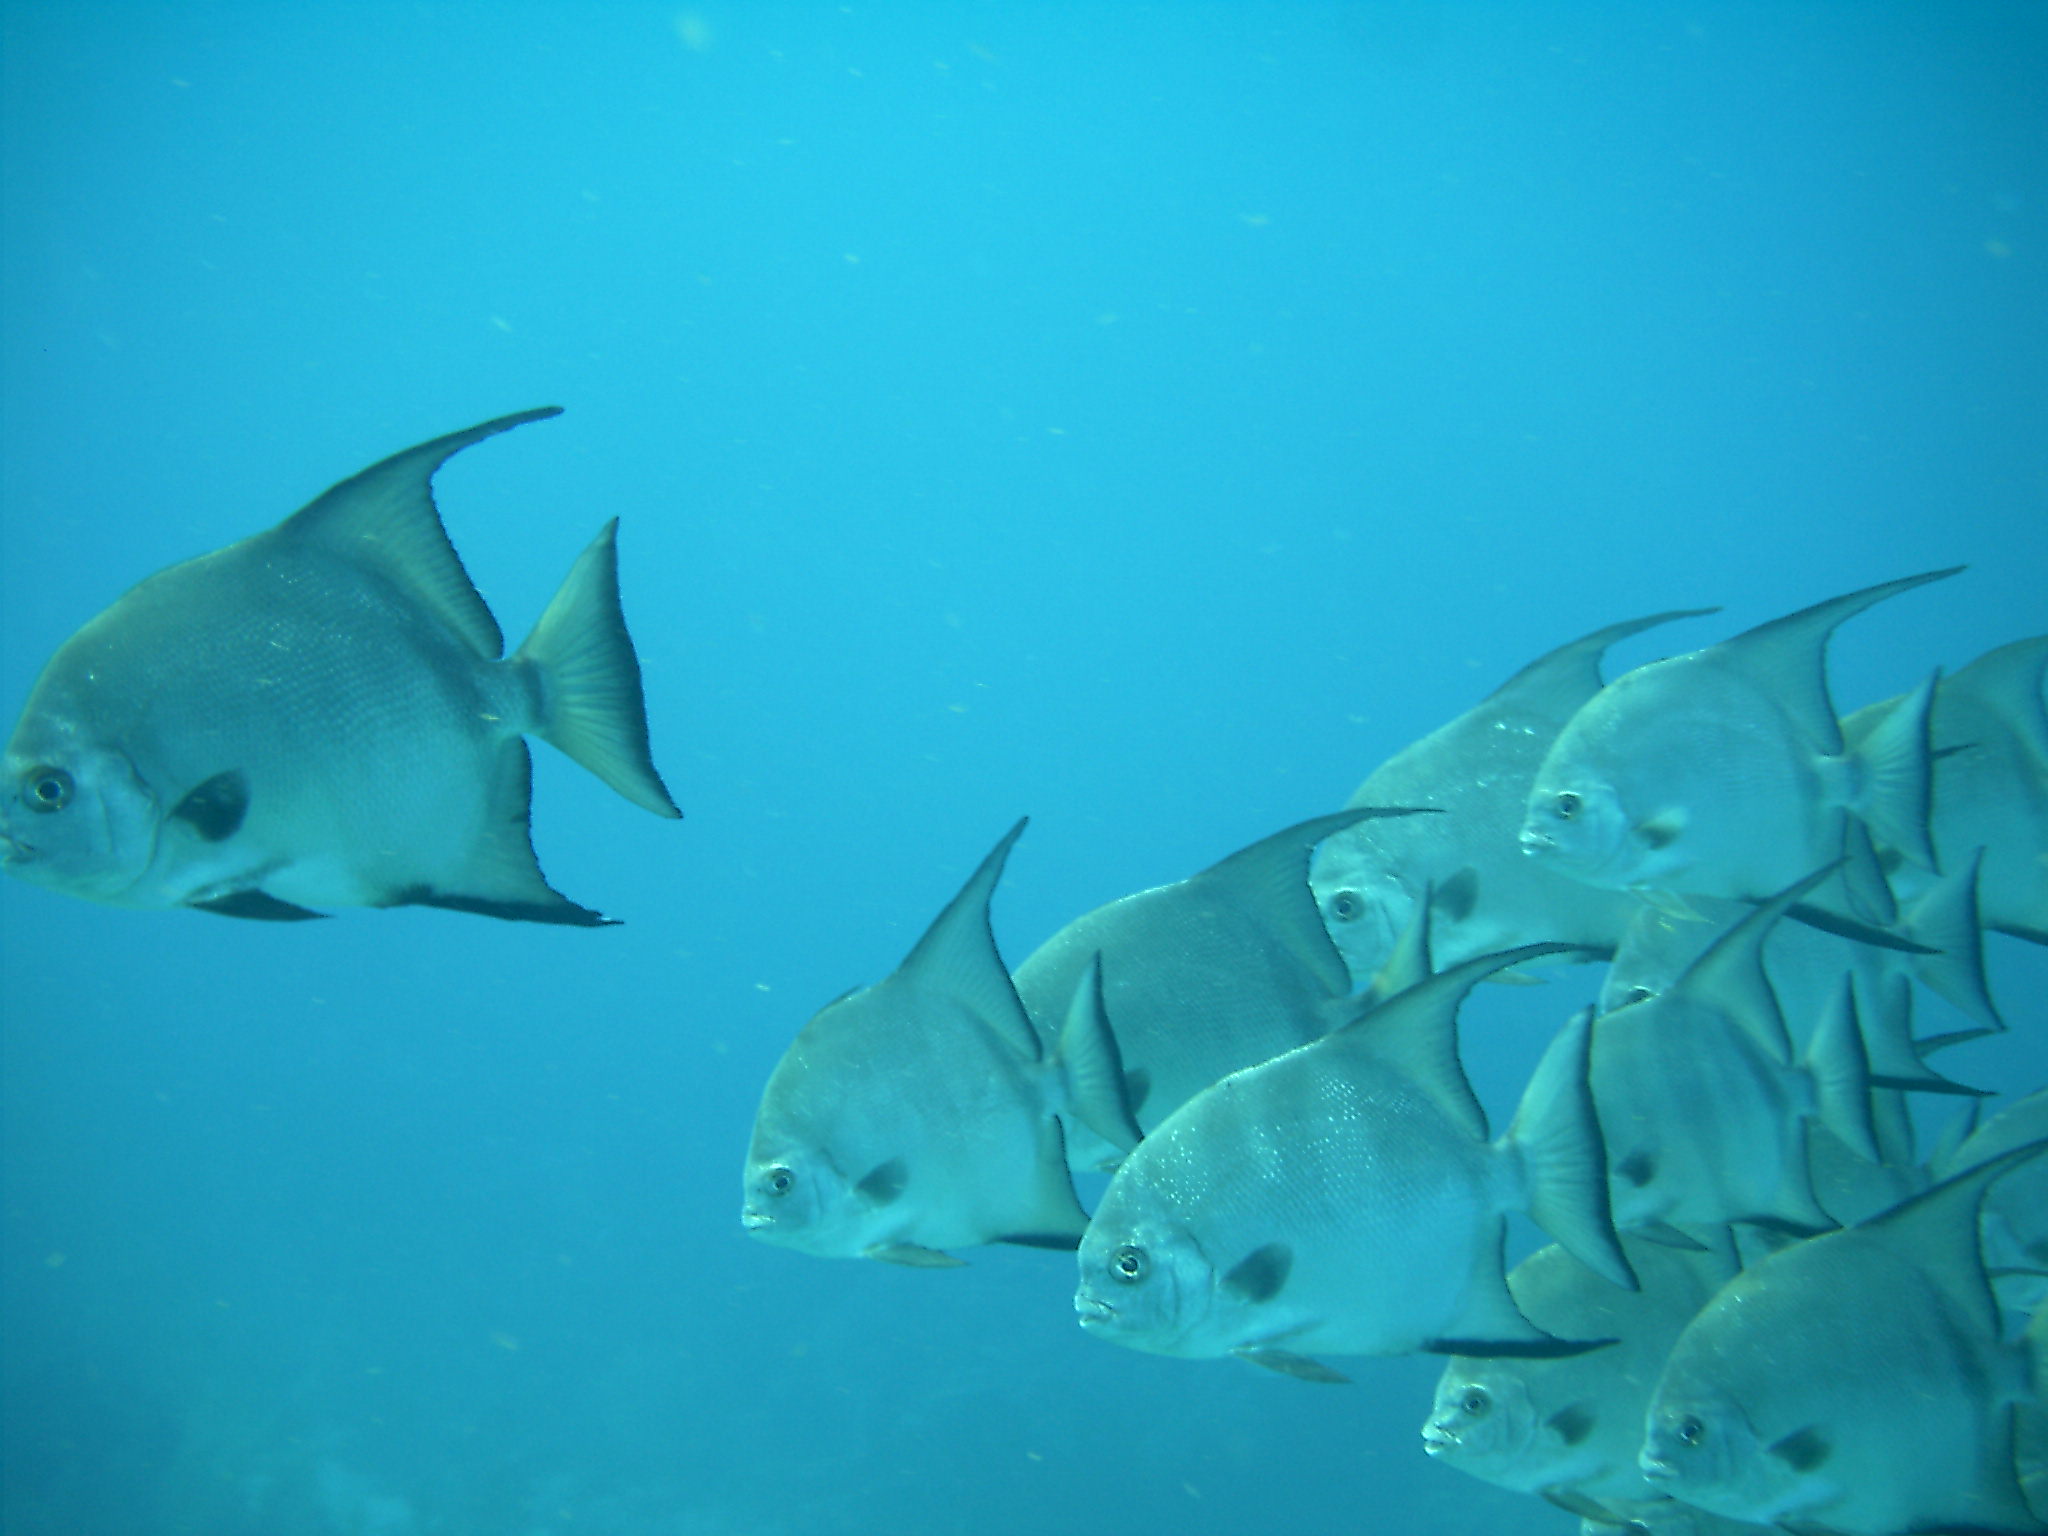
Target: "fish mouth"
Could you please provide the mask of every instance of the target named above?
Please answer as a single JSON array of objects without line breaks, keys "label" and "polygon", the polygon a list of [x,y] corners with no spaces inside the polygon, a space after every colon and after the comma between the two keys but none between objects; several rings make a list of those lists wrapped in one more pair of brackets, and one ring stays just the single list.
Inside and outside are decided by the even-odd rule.
[{"label": "fish mouth", "polygon": [[741,1223],[744,1229],[751,1233],[758,1233],[774,1225],[774,1217],[770,1215],[751,1208],[742,1208]]},{"label": "fish mouth", "polygon": [[0,831],[0,864],[14,864],[31,862],[35,857],[36,853],[34,846],[5,831]]},{"label": "fish mouth", "polygon": [[1677,1479],[1677,1467],[1670,1462],[1644,1451],[1638,1458],[1638,1470],[1644,1478],[1653,1482],[1671,1482]]},{"label": "fish mouth", "polygon": [[1460,1445],[1460,1438],[1456,1432],[1447,1426],[1439,1423],[1429,1423],[1424,1426],[1421,1435],[1426,1453],[1433,1456],[1455,1449]]},{"label": "fish mouth", "polygon": [[1534,856],[1546,855],[1556,852],[1559,846],[1556,837],[1532,827],[1525,826],[1519,833],[1519,843],[1525,855]]},{"label": "fish mouth", "polygon": [[1080,1325],[1085,1328],[1090,1327],[1113,1326],[1116,1320],[1116,1311],[1110,1304],[1084,1292],[1075,1294],[1074,1306]]}]

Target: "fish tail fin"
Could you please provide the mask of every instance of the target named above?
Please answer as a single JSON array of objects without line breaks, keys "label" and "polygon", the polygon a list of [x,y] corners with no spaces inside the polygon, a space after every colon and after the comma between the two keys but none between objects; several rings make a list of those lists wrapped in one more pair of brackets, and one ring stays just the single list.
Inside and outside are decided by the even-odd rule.
[{"label": "fish tail fin", "polygon": [[530,634],[511,660],[532,678],[538,703],[535,733],[599,777],[625,798],[659,816],[680,817],[651,759],[639,664],[625,622],[619,598],[614,518],[579,557]]},{"label": "fish tail fin", "polygon": [[1876,839],[1928,870],[1939,869],[1929,830],[1932,768],[1929,717],[1939,672],[1935,672],[1889,711],[1852,753],[1859,765],[1861,790],[1851,808],[1862,819]]},{"label": "fish tail fin", "polygon": [[1909,936],[1935,952],[1914,957],[1909,963],[1917,979],[1975,1021],[2000,1032],[2007,1028],[1988,990],[1983,961],[1983,949],[1978,902],[1979,875],[1985,851],[1981,846],[1974,853],[1967,869],[1953,870],[1937,879],[1906,911]]},{"label": "fish tail fin", "polygon": [[1067,1104],[1083,1124],[1122,1153],[1131,1151],[1143,1136],[1135,1120],[1118,1047],[1108,1020],[1102,994],[1100,952],[1093,956],[1078,983],[1056,1044],[1055,1059]]},{"label": "fish tail fin", "polygon": [[1872,1116],[1870,1075],[1851,977],[1845,972],[1837,997],[1823,1010],[1807,1046],[1802,1063],[1814,1086],[1815,1113],[1821,1124],[1866,1161],[1874,1163],[1882,1161]]},{"label": "fish tail fin", "polygon": [[1589,1077],[1593,1031],[1593,1009],[1583,1009],[1554,1037],[1533,1074],[1505,1140],[1520,1152],[1527,1176],[1529,1215],[1574,1257],[1615,1284],[1634,1291],[1639,1284],[1614,1232],[1609,1201],[1604,1140],[1596,1115]]}]

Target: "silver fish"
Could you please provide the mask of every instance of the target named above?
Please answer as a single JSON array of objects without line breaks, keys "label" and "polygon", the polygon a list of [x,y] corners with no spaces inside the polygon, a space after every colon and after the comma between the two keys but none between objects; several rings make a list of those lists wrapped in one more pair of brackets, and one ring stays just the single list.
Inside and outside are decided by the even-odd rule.
[{"label": "silver fish", "polygon": [[[1934,756],[1931,823],[1933,849],[1947,869],[1983,849],[1978,898],[1984,925],[2039,943],[2048,943],[2048,693],[2048,636],[2037,636],[1997,648],[1937,683],[1929,723]],[[1843,720],[1843,736],[1853,751],[1876,732],[1902,702],[1896,698],[1867,706]],[[1932,877],[1892,851],[1893,883],[1903,897],[1920,891]]]},{"label": "silver fish", "polygon": [[10,874],[74,895],[131,908],[191,907],[248,918],[317,917],[317,907],[425,904],[515,919],[575,924],[605,921],[547,886],[530,845],[528,733],[554,744],[634,803],[663,817],[679,816],[650,760],[638,665],[618,603],[613,521],[583,553],[524,644],[502,661],[502,634],[447,538],[430,495],[433,473],[456,451],[509,428],[559,413],[549,407],[493,420],[404,451],[337,485],[273,529],[148,577],[63,644],[37,681],[0,764],[0,853]]},{"label": "silver fish", "polygon": [[1343,1379],[1308,1353],[1535,1352],[1586,1347],[1546,1335],[1516,1309],[1505,1284],[1502,1248],[1508,1212],[1522,1209],[1617,1284],[1634,1284],[1606,1214],[1600,1138],[1584,1078],[1588,1038],[1584,1015],[1557,1038],[1532,1079],[1510,1132],[1489,1143],[1484,1115],[1458,1063],[1455,1020],[1460,1001],[1482,977],[1542,956],[1540,946],[1472,960],[1420,983],[1307,1046],[1224,1078],[1183,1105],[1129,1154],[1114,1173],[1081,1246],[1075,1307],[1084,1328],[1138,1350],[1196,1358],[1230,1355],[1307,1379]]},{"label": "silver fish", "polygon": [[1797,1062],[1761,961],[1764,939],[1787,910],[1831,874],[1825,869],[1788,888],[1729,928],[1664,992],[1601,1016],[1594,1028],[1593,1092],[1607,1146],[1613,1219],[1622,1230],[1673,1227],[1692,1236],[1734,1220],[1769,1221],[1807,1230],[1825,1230],[1833,1221],[1814,1199],[1807,1157],[1806,1121],[1817,1118],[1860,1155],[1873,1162],[1879,1157],[1870,1117],[1868,1072],[1845,975],[1835,981],[1836,1005],[1814,1028],[1804,1058]]},{"label": "silver fish", "polygon": [[1543,1495],[1561,1506],[1614,1525],[1629,1506],[1662,1497],[1642,1476],[1636,1462],[1649,1395],[1672,1345],[1694,1315],[1737,1270],[1729,1250],[1682,1250],[1622,1234],[1623,1249],[1640,1283],[1639,1291],[1624,1291],[1553,1243],[1524,1259],[1507,1277],[1517,1307],[1533,1324],[1560,1338],[1614,1340],[1608,1348],[1560,1358],[1454,1358],[1447,1363],[1421,1434],[1430,1457],[1505,1488]]},{"label": "silver fish", "polygon": [[[1998,1277],[1999,1296],[2007,1305],[2031,1312],[2048,1306],[2048,1160],[2038,1160],[2000,1179],[1985,1195],[1981,1211],[1980,1236],[1985,1262]],[[2048,1089],[2039,1089],[2013,1100],[1981,1125],[1969,1116],[1967,1136],[1930,1157],[1930,1171],[1935,1180],[1950,1178],[2010,1150],[2048,1138]],[[2048,1391],[2048,1376],[2042,1377],[2043,1388]]]},{"label": "silver fish", "polygon": [[1841,860],[1848,909],[1868,923],[1890,923],[1896,910],[1872,841],[1872,835],[1931,870],[1936,865],[1926,826],[1929,772],[1926,724],[1931,678],[1852,753],[1846,750],[1825,683],[1825,642],[1841,621],[1890,596],[1951,574],[1941,571],[1884,583],[1781,618],[1703,650],[1638,667],[1607,686],[1574,715],[1547,752],[1528,794],[1521,842],[1533,857],[1600,889],[1632,890],[1677,906],[1689,895],[1760,899],[1816,867]]},{"label": "silver fish", "polygon": [[[1372,817],[1402,816],[1404,811],[1361,809],[1320,817],[1271,835],[1185,880],[1130,895],[1083,915],[1052,936],[1016,969],[1014,980],[1027,1011],[1048,1039],[1057,1032],[1091,963],[1100,966],[1100,999],[1115,1036],[1139,1125],[1148,1132],[1189,1097],[1232,1071],[1269,1059],[1321,1035],[1330,1021],[1320,1007],[1349,990],[1346,969],[1322,925],[1306,880],[1310,850],[1330,833]],[[1082,1127],[1069,1126],[1069,1155],[1075,1169],[1096,1167],[1114,1148]]]},{"label": "silver fish", "polygon": [[1639,1464],[1651,1481],[1680,1499],[1731,1518],[1866,1536],[1912,1531],[2042,1531],[2024,1504],[2015,1464],[2014,1407],[2032,1394],[2025,1351],[2002,1337],[1998,1309],[1977,1251],[1978,1205],[1993,1180],[2048,1149],[2038,1143],[1980,1165],[1867,1222],[1789,1246],[1756,1262],[1725,1287],[1680,1334],[1653,1394]]},{"label": "silver fish", "polygon": [[1072,1249],[1087,1224],[1067,1171],[1060,1116],[1072,1112],[1110,1143],[1128,1147],[1139,1138],[1124,1106],[1115,1046],[1097,1012],[1078,1008],[1056,1054],[1046,1054],[1001,962],[989,921],[989,903],[1008,854],[1026,824],[1020,820],[994,849],[894,973],[829,1005],[810,1019],[772,1073],[755,1120],[744,1175],[743,1225],[755,1238],[823,1257],[866,1257],[928,1268],[956,1264],[950,1248],[999,1241]]},{"label": "silver fish", "polygon": [[1518,838],[1530,781],[1560,729],[1601,689],[1600,660],[1613,644],[1651,627],[1717,610],[1674,611],[1609,626],[1560,647],[1522,669],[1470,711],[1387,759],[1361,783],[1348,804],[1440,808],[1444,816],[1366,822],[1330,836],[1315,852],[1310,880],[1329,932],[1343,954],[1356,986],[1374,977],[1409,925],[1425,890],[1432,891],[1433,965],[1441,969],[1480,954],[1544,940],[1611,949],[1639,903],[1626,893],[1595,889],[1523,854]]}]

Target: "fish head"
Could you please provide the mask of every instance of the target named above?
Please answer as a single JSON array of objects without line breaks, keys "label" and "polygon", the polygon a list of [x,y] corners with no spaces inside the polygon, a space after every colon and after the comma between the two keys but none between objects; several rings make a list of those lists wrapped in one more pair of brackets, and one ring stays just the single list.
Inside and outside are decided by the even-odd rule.
[{"label": "fish head", "polygon": [[1313,888],[1324,924],[1355,979],[1370,979],[1382,966],[1413,919],[1418,895],[1389,869],[1355,868],[1334,872],[1334,878],[1315,882]]},{"label": "fish head", "polygon": [[1684,1502],[1732,1519],[1768,1523],[1813,1504],[1794,1461],[1774,1453],[1737,1403],[1724,1392],[1707,1388],[1676,1391],[1660,1390],[1649,1409],[1637,1468],[1655,1487]]},{"label": "fish head", "polygon": [[1193,1346],[1193,1338],[1206,1320],[1217,1276],[1190,1228],[1175,1219],[1147,1213],[1119,1218],[1107,1194],[1078,1251],[1079,1279],[1074,1304],[1080,1325],[1087,1331],[1129,1348],[1169,1355],[1222,1353],[1227,1345],[1210,1351]]},{"label": "fish head", "polygon": [[1554,751],[1535,780],[1527,801],[1519,839],[1524,852],[1589,885],[1612,889],[1657,885],[1683,867],[1679,844],[1687,813],[1652,789],[1632,794],[1624,776],[1606,771],[1596,763]]},{"label": "fish head", "polygon": [[1462,1358],[1453,1359],[1438,1382],[1433,1408],[1421,1431],[1427,1454],[1492,1481],[1503,1482],[1532,1449],[1539,1430],[1539,1418],[1524,1379],[1499,1363]]},{"label": "fish head", "polygon": [[116,903],[144,877],[155,857],[163,813],[158,799],[128,756],[114,746],[98,742],[68,719],[36,711],[32,703],[0,761],[0,865],[18,877],[89,899]]}]

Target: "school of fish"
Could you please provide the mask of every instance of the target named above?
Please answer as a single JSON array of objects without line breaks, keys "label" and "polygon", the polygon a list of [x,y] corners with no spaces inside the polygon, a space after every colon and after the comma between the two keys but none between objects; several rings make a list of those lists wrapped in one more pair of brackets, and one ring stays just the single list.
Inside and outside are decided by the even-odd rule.
[{"label": "school of fish", "polygon": [[[2048,635],[2021,639],[1842,719],[1834,712],[1825,651],[1838,624],[1954,570],[1872,586],[1602,681],[1611,645],[1711,608],[1612,623],[1533,662],[1474,708],[1374,769],[1344,809],[1282,829],[1191,876],[1079,915],[1011,971],[991,927],[991,898],[1026,823],[1014,823],[893,972],[824,1006],[798,1031],[765,1087],[744,1161],[742,1223],[754,1238],[809,1254],[950,1269],[974,1245],[1004,1241],[1075,1253],[1078,1325],[1097,1338],[1160,1355],[1236,1359],[1313,1383],[1347,1381],[1336,1360],[1426,1352],[1448,1357],[1421,1439],[1436,1462],[1558,1505],[1591,1533],[1780,1530],[1807,1536],[2011,1536],[2048,1532],[2048,1086],[1998,1102],[1943,1067],[1942,1049],[2008,1026],[1984,976],[1986,943],[2048,943]],[[0,861],[16,877],[106,904],[298,921],[337,907],[431,905],[505,919],[593,926],[608,921],[547,884],[531,845],[529,735],[551,743],[649,813],[680,816],[655,767],[608,522],[513,654],[443,530],[430,483],[453,453],[556,411],[544,407],[425,442],[340,483],[272,529],[148,577],[62,645],[37,679],[5,751]],[[1608,966],[1599,1004],[1563,1018],[1497,1136],[1467,1076],[1459,1012],[1479,985],[1589,962]],[[1916,987],[1960,1011],[1967,1030],[1916,1031]],[[1510,1265],[1512,1223],[1526,1219],[1551,1242]]]}]

